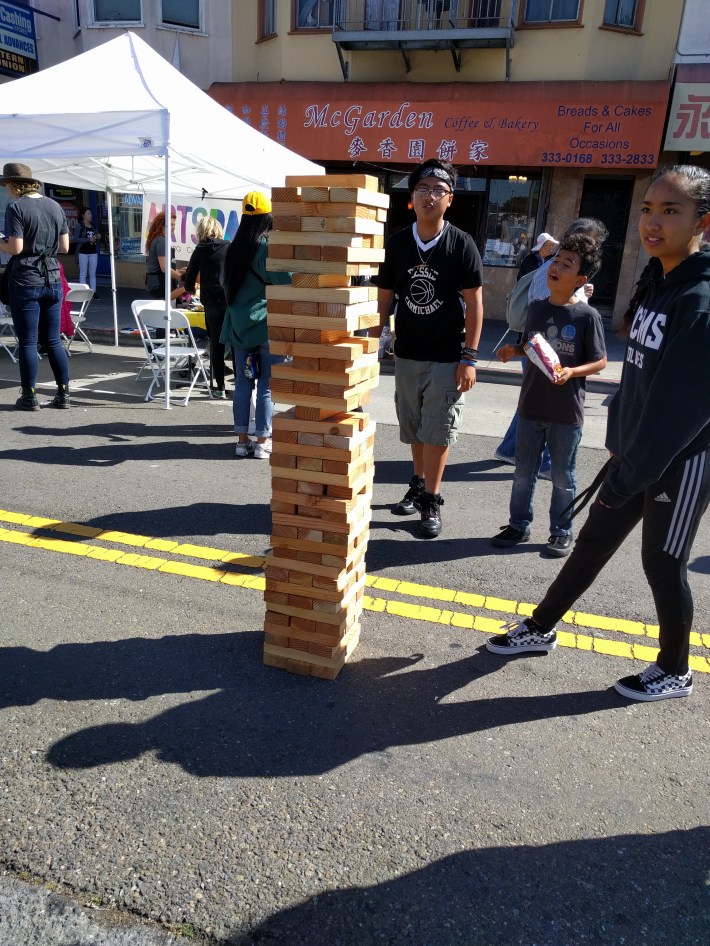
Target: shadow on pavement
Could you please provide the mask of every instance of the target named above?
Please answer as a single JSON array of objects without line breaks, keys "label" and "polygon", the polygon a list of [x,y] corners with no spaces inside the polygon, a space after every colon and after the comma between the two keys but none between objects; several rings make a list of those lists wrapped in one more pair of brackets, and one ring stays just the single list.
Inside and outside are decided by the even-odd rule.
[{"label": "shadow on pavement", "polygon": [[391,946],[568,946],[575,943],[693,946],[706,946],[710,911],[706,882],[710,859],[710,830],[702,828],[651,835],[633,835],[563,842],[542,846],[497,847],[456,853],[422,869],[374,886],[328,891],[275,915],[246,935],[233,935],[222,946]]},{"label": "shadow on pavement", "polygon": [[[366,753],[382,751],[392,746],[430,743],[468,733],[538,720],[620,709],[624,701],[612,691],[479,699],[475,690],[480,679],[500,669],[504,662],[484,649],[441,666],[425,667],[421,653],[407,658],[366,658],[352,663],[336,683],[275,672],[261,663],[262,635],[253,631],[228,634],[189,634],[152,640],[137,638],[122,641],[59,645],[48,652],[9,647],[3,650],[3,677],[0,687],[0,706],[29,705],[43,699],[62,701],[142,700],[157,695],[219,690],[201,699],[191,699],[141,723],[109,722],[64,737],[47,751],[48,761],[57,768],[79,769],[116,763],[152,752],[161,761],[178,765],[195,776],[240,777],[276,777],[324,773]],[[446,697],[466,687],[466,699],[443,702]],[[122,713],[107,706],[97,707],[103,714]]]}]

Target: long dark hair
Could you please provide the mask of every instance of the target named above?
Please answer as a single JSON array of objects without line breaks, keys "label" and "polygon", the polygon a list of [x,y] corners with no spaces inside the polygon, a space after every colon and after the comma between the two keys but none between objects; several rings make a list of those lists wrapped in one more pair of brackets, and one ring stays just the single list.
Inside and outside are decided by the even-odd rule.
[{"label": "long dark hair", "polygon": [[[678,186],[696,205],[696,216],[701,217],[710,212],[710,174],[705,169],[692,165],[673,165],[659,168],[649,182],[646,192],[655,181],[667,176],[676,177]],[[651,284],[661,271],[661,266],[657,258],[651,258],[645,267],[635,287],[627,309],[623,315],[620,332],[621,336],[627,336],[630,330],[634,315]]]},{"label": "long dark hair", "polygon": [[241,218],[238,229],[226,252],[225,260],[223,285],[226,299],[228,304],[232,303],[248,271],[251,262],[261,242],[263,236],[271,229],[273,221],[272,214],[256,214],[250,215],[244,214]]}]

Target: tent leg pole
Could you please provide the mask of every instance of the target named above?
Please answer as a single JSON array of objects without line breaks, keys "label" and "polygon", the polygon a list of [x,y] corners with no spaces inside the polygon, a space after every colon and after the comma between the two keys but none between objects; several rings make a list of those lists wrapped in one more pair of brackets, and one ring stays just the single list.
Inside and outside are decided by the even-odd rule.
[{"label": "tent leg pole", "polygon": [[115,249],[113,225],[113,217],[112,192],[110,188],[106,189],[108,218],[111,286],[114,335],[114,344],[117,348],[119,344],[118,329],[117,298],[115,260]]},{"label": "tent leg pole", "polygon": [[172,256],[171,199],[169,152],[168,145],[165,155],[165,237],[166,244],[165,255],[165,304],[166,308],[165,327],[165,365],[164,369],[165,391],[165,409],[168,410],[172,407],[170,403],[171,389],[170,353],[171,343],[170,335],[171,329],[171,280]]}]

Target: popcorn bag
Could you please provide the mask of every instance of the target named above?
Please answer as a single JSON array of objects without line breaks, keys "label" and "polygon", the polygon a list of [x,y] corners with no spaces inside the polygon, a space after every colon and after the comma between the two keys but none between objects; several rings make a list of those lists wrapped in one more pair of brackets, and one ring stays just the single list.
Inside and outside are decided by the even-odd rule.
[{"label": "popcorn bag", "polygon": [[559,359],[556,353],[541,333],[537,333],[523,345],[525,353],[532,363],[538,368],[553,382],[555,381],[557,376],[562,369]]}]

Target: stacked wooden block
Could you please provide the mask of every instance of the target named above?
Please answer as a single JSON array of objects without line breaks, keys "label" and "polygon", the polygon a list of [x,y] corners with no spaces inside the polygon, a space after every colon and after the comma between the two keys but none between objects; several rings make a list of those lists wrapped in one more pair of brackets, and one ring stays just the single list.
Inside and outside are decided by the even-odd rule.
[{"label": "stacked wooden block", "polygon": [[374,275],[383,256],[383,232],[389,198],[377,191],[377,179],[366,175],[330,175],[323,177],[287,178],[285,187],[272,190],[274,228],[270,235],[267,270],[293,272],[292,286],[267,286],[269,340],[272,353],[293,356],[290,362],[273,367],[271,385],[273,401],[294,406],[274,415],[272,441],[272,553],[266,564],[264,663],[291,671],[334,679],[358,641],[365,580],[365,552],[368,538],[373,475],[374,424],[368,414],[353,411],[369,400],[369,391],[378,383],[378,340],[353,336],[352,332],[378,324],[377,289],[350,285],[352,277]]}]

